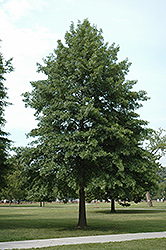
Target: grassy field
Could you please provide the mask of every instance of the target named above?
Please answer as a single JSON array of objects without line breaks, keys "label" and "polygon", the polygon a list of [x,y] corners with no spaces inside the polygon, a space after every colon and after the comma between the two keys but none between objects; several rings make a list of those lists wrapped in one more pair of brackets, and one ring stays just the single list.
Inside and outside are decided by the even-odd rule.
[{"label": "grassy field", "polygon": [[132,233],[143,232],[166,231],[166,203],[159,203],[155,202],[153,208],[148,208],[146,203],[134,204],[128,208],[123,208],[117,204],[115,214],[110,214],[110,203],[103,204],[99,203],[97,209],[94,204],[87,204],[87,214],[88,228],[84,229],[78,229],[76,228],[78,216],[78,204],[46,204],[46,207],[41,208],[37,205],[13,205],[12,207],[0,206],[0,241],[8,241],[52,238],[97,235],[111,234]]},{"label": "grassy field", "polygon": [[[137,240],[120,242],[106,243],[85,244],[75,245],[57,246],[53,247],[39,248],[36,249],[43,250],[86,250],[110,250],[165,250],[166,248],[166,239],[150,239],[146,240]],[[32,250],[37,248],[32,248],[28,250]]]}]

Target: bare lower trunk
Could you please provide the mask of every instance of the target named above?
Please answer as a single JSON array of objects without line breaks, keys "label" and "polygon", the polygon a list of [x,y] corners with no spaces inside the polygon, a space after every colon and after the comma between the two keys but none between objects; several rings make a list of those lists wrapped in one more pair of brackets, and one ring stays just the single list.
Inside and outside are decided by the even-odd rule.
[{"label": "bare lower trunk", "polygon": [[87,227],[86,217],[85,202],[85,193],[84,188],[81,184],[80,186],[79,193],[79,219],[77,227]]},{"label": "bare lower trunk", "polygon": [[9,203],[9,207],[11,207],[12,200],[10,198]]},{"label": "bare lower trunk", "polygon": [[115,203],[114,199],[111,199],[111,212],[114,213],[115,211]]},{"label": "bare lower trunk", "polygon": [[42,207],[42,202],[40,202],[40,207]]},{"label": "bare lower trunk", "polygon": [[147,201],[148,207],[152,207],[152,205],[153,207],[152,202],[149,191],[147,191],[146,194]]}]

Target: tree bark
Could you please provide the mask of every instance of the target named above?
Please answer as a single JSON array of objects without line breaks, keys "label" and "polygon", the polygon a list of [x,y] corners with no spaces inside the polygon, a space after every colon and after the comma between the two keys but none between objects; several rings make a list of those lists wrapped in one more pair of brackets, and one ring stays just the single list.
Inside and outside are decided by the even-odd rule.
[{"label": "tree bark", "polygon": [[152,207],[152,205],[153,207],[152,202],[149,191],[147,191],[146,194],[147,201],[148,207]]},{"label": "tree bark", "polygon": [[115,213],[115,203],[114,199],[111,199],[111,212],[114,213]]},{"label": "tree bark", "polygon": [[84,188],[80,183],[79,194],[79,218],[77,227],[81,228],[83,227],[87,227],[86,216],[85,201],[85,193]]},{"label": "tree bark", "polygon": [[40,207],[42,207],[42,202],[40,202]]},{"label": "tree bark", "polygon": [[9,207],[11,207],[12,200],[10,198],[9,201]]}]

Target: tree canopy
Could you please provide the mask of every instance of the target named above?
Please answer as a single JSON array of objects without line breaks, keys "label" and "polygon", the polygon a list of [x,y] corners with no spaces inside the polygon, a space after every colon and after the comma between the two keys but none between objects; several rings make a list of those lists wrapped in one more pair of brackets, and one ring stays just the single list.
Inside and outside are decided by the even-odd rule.
[{"label": "tree canopy", "polygon": [[79,217],[78,226],[86,226],[85,199],[85,195],[84,188],[91,182],[92,178],[99,176],[103,173],[109,176],[110,182],[118,186],[119,179],[128,181],[128,185],[135,185],[137,176],[140,174],[142,181],[147,182],[146,178],[143,174],[145,168],[149,167],[153,172],[156,166],[150,154],[142,146],[144,139],[147,136],[146,121],[142,120],[136,112],[138,108],[142,107],[142,101],[146,101],[148,98],[144,90],[134,91],[133,88],[137,81],[126,80],[126,76],[129,70],[130,64],[127,59],[120,61],[118,59],[118,54],[120,47],[113,44],[109,46],[108,43],[104,43],[104,39],[102,35],[102,30],[98,30],[95,25],[91,25],[86,18],[82,23],[79,21],[76,28],[71,23],[70,30],[65,33],[65,44],[58,40],[57,49],[51,54],[44,59],[44,65],[38,64],[38,72],[42,72],[47,76],[47,80],[42,80],[31,82],[33,91],[24,93],[24,99],[25,105],[35,109],[35,115],[39,125],[28,134],[35,139],[27,165],[27,169],[32,169],[40,174],[41,179],[47,176],[54,176],[53,179],[56,183],[57,179],[65,176],[68,187],[75,187],[79,188]]},{"label": "tree canopy", "polygon": [[8,168],[8,164],[6,162],[8,153],[7,152],[8,147],[10,142],[8,138],[7,137],[8,133],[4,131],[4,127],[6,122],[4,116],[5,107],[10,104],[7,101],[7,89],[4,84],[5,79],[4,75],[7,73],[11,72],[13,69],[11,62],[12,59],[6,61],[3,57],[3,56],[0,52],[0,175],[1,177],[0,188],[5,186],[5,181],[4,177],[6,173]]},{"label": "tree canopy", "polygon": [[6,184],[4,188],[2,189],[1,193],[1,197],[3,197],[9,200],[11,205],[12,200],[14,200],[18,202],[19,204],[20,200],[22,200],[26,198],[27,194],[26,186],[25,185],[26,181],[26,177],[24,173],[25,173],[24,168],[24,164],[22,164],[21,159],[22,159],[21,154],[22,150],[19,148],[15,148],[14,150],[13,148],[14,154],[7,159],[7,163],[10,167],[10,169],[6,175],[5,178]]}]

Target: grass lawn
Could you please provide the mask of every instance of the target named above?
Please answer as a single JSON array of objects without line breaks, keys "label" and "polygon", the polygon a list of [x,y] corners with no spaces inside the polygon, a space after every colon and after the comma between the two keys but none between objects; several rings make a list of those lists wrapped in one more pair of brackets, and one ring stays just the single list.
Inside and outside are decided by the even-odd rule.
[{"label": "grass lawn", "polygon": [[[110,213],[110,203],[99,204],[97,209],[94,204],[87,204],[87,214],[88,228],[84,229],[78,229],[76,228],[78,216],[78,204],[69,204],[65,205],[61,204],[46,204],[46,207],[41,208],[38,206],[30,206],[19,205],[10,207],[0,206],[0,241],[10,241],[21,240],[40,239],[81,236],[112,234],[130,233],[166,231],[166,203],[159,203],[155,202],[153,208],[148,208],[146,203],[134,204],[128,208],[123,208],[117,204],[116,207],[117,211],[114,215]],[[108,244],[102,244],[103,248],[94,248],[97,249],[110,249],[112,244],[116,243],[106,243]],[[117,243],[117,246],[121,244],[121,249],[124,249],[125,242]],[[166,245],[166,241],[161,239],[156,240]],[[48,249],[68,249],[66,248],[58,248],[54,247]],[[83,248],[73,248],[77,246],[72,246],[74,247],[69,249],[85,249]],[[152,241],[148,240],[148,245]],[[130,242],[129,244],[134,244],[134,242]],[[88,244],[90,247],[94,244]],[[136,248],[140,250],[145,248]],[[125,248],[128,249],[135,249],[133,248]],[[106,245],[111,244],[110,247]],[[113,249],[120,249],[118,248],[112,248]]]},{"label": "grass lawn", "polygon": [[74,250],[107,250],[105,249],[114,250],[165,250],[166,248],[166,239],[150,239],[146,240],[137,240],[120,242],[106,243],[85,244],[75,245],[58,246],[42,248],[32,248],[28,250],[30,250],[34,249],[45,250],[69,250],[67,249]]}]

